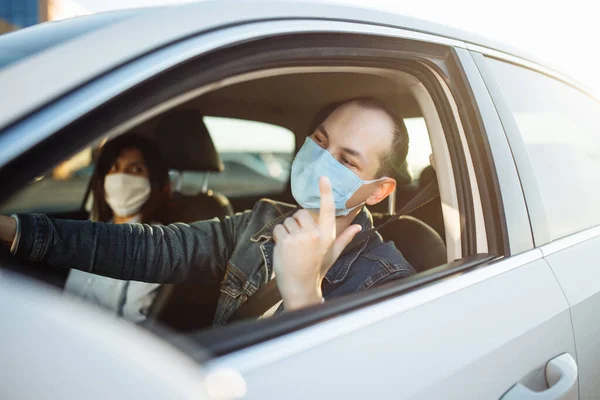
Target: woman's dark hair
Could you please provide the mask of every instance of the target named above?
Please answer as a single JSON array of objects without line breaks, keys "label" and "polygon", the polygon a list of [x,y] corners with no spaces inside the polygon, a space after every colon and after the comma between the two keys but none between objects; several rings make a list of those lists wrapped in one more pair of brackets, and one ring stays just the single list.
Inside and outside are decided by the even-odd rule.
[{"label": "woman's dark hair", "polygon": [[151,186],[151,192],[148,200],[141,209],[142,222],[163,222],[165,209],[170,196],[168,170],[158,149],[152,141],[133,134],[118,137],[110,141],[103,146],[91,179],[91,190],[93,195],[92,218],[97,221],[106,222],[113,218],[112,210],[105,200],[104,180],[111,167],[124,149],[136,149],[141,152],[149,173],[149,179]]}]

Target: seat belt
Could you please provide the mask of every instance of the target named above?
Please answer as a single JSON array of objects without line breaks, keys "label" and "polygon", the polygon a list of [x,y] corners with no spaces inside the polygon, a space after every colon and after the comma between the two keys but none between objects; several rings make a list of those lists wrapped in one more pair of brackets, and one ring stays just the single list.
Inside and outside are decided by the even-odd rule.
[{"label": "seat belt", "polygon": [[247,319],[257,319],[261,316],[268,310],[280,301],[282,300],[275,277],[259,288],[243,305],[239,307],[229,319],[228,322],[232,322]]},{"label": "seat belt", "polygon": [[[396,213],[394,214],[383,223],[376,227],[367,231],[357,234],[351,244],[346,247],[342,253],[345,254],[358,248],[365,244],[378,230],[399,219],[403,216],[411,213],[424,206],[439,197],[439,191],[437,181],[434,180],[428,184]],[[257,290],[243,305],[238,308],[230,318],[228,322],[232,322],[245,319],[257,319],[282,299],[275,279],[272,279]]]},{"label": "seat belt", "polygon": [[396,221],[402,217],[413,212],[429,203],[439,197],[439,191],[437,182],[435,180],[429,183],[396,213],[391,216],[384,222],[378,226],[367,231],[358,233],[350,244],[345,248],[341,254],[342,255],[346,254],[365,244],[375,233],[392,222]]}]

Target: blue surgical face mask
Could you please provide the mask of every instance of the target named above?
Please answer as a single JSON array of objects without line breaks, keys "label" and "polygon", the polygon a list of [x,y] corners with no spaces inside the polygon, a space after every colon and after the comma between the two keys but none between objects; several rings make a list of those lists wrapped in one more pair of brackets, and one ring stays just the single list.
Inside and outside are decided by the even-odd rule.
[{"label": "blue surgical face mask", "polygon": [[329,152],[308,137],[293,161],[291,171],[291,184],[292,194],[294,198],[302,208],[310,210],[318,210],[320,206],[319,178],[326,175],[331,181],[336,216],[345,216],[358,207],[362,206],[364,202],[348,209],[346,203],[362,185],[373,183],[386,178],[367,181],[361,179],[349,169],[336,160]]}]

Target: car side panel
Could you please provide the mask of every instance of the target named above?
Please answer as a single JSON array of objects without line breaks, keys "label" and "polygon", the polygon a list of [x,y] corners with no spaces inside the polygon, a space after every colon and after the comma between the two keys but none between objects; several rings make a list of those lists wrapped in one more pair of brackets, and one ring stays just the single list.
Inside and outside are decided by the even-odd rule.
[{"label": "car side panel", "polygon": [[[565,352],[575,355],[568,305],[547,263],[541,258],[519,265],[523,257],[518,256],[516,260],[508,260],[456,277],[357,312],[354,319],[351,315],[326,322],[320,325],[223,358],[215,367],[232,367],[242,372],[246,380],[249,398],[284,398],[288,399],[327,398],[467,399],[497,398],[530,372],[541,369],[547,361]],[[355,330],[343,330],[355,323],[385,312],[391,308],[397,310],[393,314]],[[314,335],[331,336],[329,340],[294,353],[292,349],[304,346],[315,339]],[[495,274],[455,292],[452,288],[490,275]],[[522,255],[531,259],[531,252]]]},{"label": "car side panel", "polygon": [[[569,240],[577,240],[577,236],[564,239],[542,248],[550,265],[560,284],[571,307],[572,321],[577,349],[581,399],[597,399],[600,395],[600,263],[598,259],[598,249],[600,245],[600,237],[596,236],[575,244],[569,243]],[[600,228],[593,228],[596,234],[600,233]],[[558,251],[558,246],[569,246]]]},{"label": "car side panel", "polygon": [[[137,399],[206,400],[210,399],[205,377],[199,365],[179,351],[153,335],[137,327],[118,319],[101,309],[87,306],[76,300],[68,298],[60,292],[5,271],[0,271],[0,318],[3,322],[0,332],[0,399],[56,399],[67,400],[84,399],[95,400],[118,399]],[[236,386],[234,381],[227,384],[230,388]],[[217,383],[221,391],[224,384]]]}]

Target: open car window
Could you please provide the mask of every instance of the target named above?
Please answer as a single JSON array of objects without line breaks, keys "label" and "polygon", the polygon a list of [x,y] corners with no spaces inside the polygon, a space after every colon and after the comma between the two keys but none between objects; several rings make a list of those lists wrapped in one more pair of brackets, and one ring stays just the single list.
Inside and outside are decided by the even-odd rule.
[{"label": "open car window", "polygon": [[[415,63],[402,70],[391,64],[388,69],[361,66],[324,66],[318,63],[313,66],[287,68],[286,60],[277,60],[285,66],[278,68],[268,65],[259,77],[240,75],[227,84],[217,85],[192,99],[188,92],[199,89],[199,81],[165,79],[169,85],[180,85],[168,95],[180,90],[183,98],[187,91],[186,101],[173,101],[174,107],[166,110],[158,101],[171,102],[162,92],[164,81],[150,82],[141,86],[140,90],[151,90],[152,96],[137,96],[136,110],[129,111],[131,100],[128,92],[115,101],[114,108],[98,111],[112,117],[111,111],[119,109],[120,113],[113,122],[84,130],[86,121],[82,121],[78,131],[92,132],[97,138],[129,133],[126,129],[116,132],[122,126],[131,126],[131,131],[151,137],[167,112],[190,109],[201,115],[224,167],[222,172],[204,171],[191,172],[183,170],[180,201],[195,211],[206,211],[209,199],[202,192],[218,192],[230,200],[233,212],[245,211],[262,198],[268,197],[283,203],[295,203],[286,189],[289,183],[290,168],[297,144],[302,144],[314,117],[328,105],[344,99],[367,96],[385,99],[403,119],[407,127],[410,143],[407,162],[414,180],[397,189],[405,194],[402,200],[408,200],[421,191],[421,175],[430,165],[430,157],[433,153],[439,172],[440,197],[429,204],[432,208],[411,219],[404,218],[435,242],[435,247],[423,242],[416,243],[403,239],[420,240],[418,235],[392,226],[383,238],[385,242],[393,242],[411,265],[421,265],[417,271],[433,281],[435,267],[472,254],[446,251],[446,241],[460,250],[462,237],[461,213],[455,187],[460,185],[459,176],[453,174],[451,159],[443,142],[453,133],[447,129],[450,125],[438,115],[432,95],[425,87],[426,74],[418,78],[412,74],[422,66]],[[211,326],[218,297],[230,295],[234,277],[229,273],[230,287],[216,288],[213,299],[184,298],[203,292],[191,282],[164,285],[166,295],[161,297],[175,308],[192,310],[193,317],[197,319],[200,307],[210,319],[205,327]],[[79,197],[74,202],[57,201],[63,208],[80,209],[93,165],[88,159],[63,182],[75,182],[78,175],[82,176]],[[388,219],[392,211],[383,204],[384,208],[373,213],[376,225]],[[202,87],[219,80],[207,74]],[[22,202],[16,200],[4,210],[15,211],[14,206]],[[445,224],[452,227],[452,235],[445,236]],[[224,72],[222,79],[229,78],[226,68],[218,68]],[[199,219],[176,220],[191,224]],[[148,108],[148,116],[140,117],[142,110]],[[258,257],[252,257],[260,262],[264,258],[258,253]],[[49,177],[31,185],[32,189]],[[218,215],[207,215],[205,219],[213,219]],[[46,196],[32,196],[44,201]],[[327,313],[335,312],[333,305]],[[435,252],[436,257],[425,259]],[[188,283],[192,290],[185,291]],[[195,73],[196,78],[206,76]],[[177,291],[180,297],[171,296]],[[75,125],[66,128],[75,130]],[[21,211],[35,211],[31,208]]]},{"label": "open car window", "polygon": [[420,177],[424,169],[430,165],[430,157],[432,154],[432,150],[424,117],[414,117],[412,118],[405,118],[404,120],[409,136],[409,149],[407,157],[407,162],[415,178]]}]

